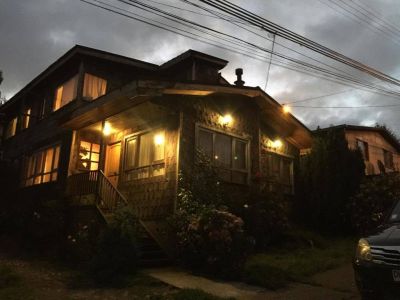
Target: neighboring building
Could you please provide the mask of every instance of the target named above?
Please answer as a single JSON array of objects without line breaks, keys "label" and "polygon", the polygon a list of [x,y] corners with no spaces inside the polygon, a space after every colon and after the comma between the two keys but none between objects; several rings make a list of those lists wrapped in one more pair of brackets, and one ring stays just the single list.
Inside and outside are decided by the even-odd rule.
[{"label": "neighboring building", "polygon": [[398,171],[400,167],[400,142],[388,130],[383,127],[373,127],[349,125],[345,125],[345,124],[317,130],[314,133],[323,132],[329,130],[334,130],[343,131],[350,149],[360,149],[364,159],[365,165],[365,171],[366,175],[373,175]]},{"label": "neighboring building", "polygon": [[254,188],[278,189],[288,194],[293,194],[293,165],[301,149],[310,148],[312,137],[308,129],[292,115],[284,113],[280,105],[258,87],[244,87],[240,75],[235,85],[230,85],[218,72],[227,65],[227,61],[205,54],[190,50],[160,66],[110,53],[81,46],[75,46],[33,80],[0,108],[3,124],[3,140],[1,147],[4,159],[12,162],[19,167],[21,192],[31,198],[38,192],[56,197],[68,196],[77,204],[91,204],[104,215],[112,212],[118,204],[130,202],[150,234],[157,238],[157,231],[149,223],[163,219],[174,211],[179,170],[189,171],[193,164],[196,147],[202,149],[215,164],[224,183],[230,186],[228,190],[240,196]]}]

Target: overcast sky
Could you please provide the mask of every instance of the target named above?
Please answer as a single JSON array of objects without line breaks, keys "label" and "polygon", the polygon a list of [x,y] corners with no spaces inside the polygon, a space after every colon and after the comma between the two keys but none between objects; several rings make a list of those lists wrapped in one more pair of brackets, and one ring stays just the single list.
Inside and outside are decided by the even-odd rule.
[{"label": "overcast sky", "polygon": [[[0,68],[3,72],[4,80],[0,88],[7,100],[59,57],[76,44],[84,45],[159,64],[189,49],[194,49],[229,60],[229,64],[223,71],[223,76],[231,82],[235,80],[234,69],[240,67],[244,69],[244,79],[249,86],[265,86],[268,63],[256,60],[158,29],[127,18],[110,13],[77,0],[0,0]],[[382,31],[387,32],[386,28],[381,26],[374,30],[365,24],[351,17],[329,0],[235,0],[234,2],[278,24],[317,42],[396,78],[400,78],[400,29],[398,38],[388,38]],[[272,65],[269,76],[267,92],[281,103],[289,102],[344,91],[348,92],[300,103],[309,106],[347,106],[399,104],[399,107],[346,109],[327,109],[293,108],[293,114],[313,130],[319,124],[321,127],[345,123],[350,124],[373,125],[378,122],[387,125],[400,134],[400,98],[394,98],[363,91]],[[175,13],[266,47],[271,48],[270,42],[245,32],[226,22],[209,17],[196,15],[163,7]],[[400,28],[400,0],[345,0],[373,10],[394,26]],[[347,71],[353,73],[354,71],[326,59],[278,37],[277,42]],[[177,0],[156,0],[188,9],[195,9]],[[274,50],[288,54],[294,55],[277,45]],[[129,9],[142,15],[150,16],[133,8]],[[368,23],[377,25],[376,20],[369,19]],[[377,82],[372,78],[362,77],[367,80]],[[114,4],[115,0],[102,0]],[[334,0],[340,5],[342,0]],[[260,34],[266,34],[256,30]]]}]

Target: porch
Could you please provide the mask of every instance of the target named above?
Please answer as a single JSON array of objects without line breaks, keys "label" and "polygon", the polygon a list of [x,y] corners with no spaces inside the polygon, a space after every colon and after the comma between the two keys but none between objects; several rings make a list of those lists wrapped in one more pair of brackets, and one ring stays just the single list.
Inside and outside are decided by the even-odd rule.
[{"label": "porch", "polygon": [[177,177],[177,151],[179,127],[179,116],[159,105],[149,102],[145,102],[136,106],[92,124],[74,131],[68,174],[67,194],[73,199],[74,203],[82,205],[87,204],[96,205],[103,215],[112,214],[120,206],[130,205],[140,220],[161,220],[173,212]]}]

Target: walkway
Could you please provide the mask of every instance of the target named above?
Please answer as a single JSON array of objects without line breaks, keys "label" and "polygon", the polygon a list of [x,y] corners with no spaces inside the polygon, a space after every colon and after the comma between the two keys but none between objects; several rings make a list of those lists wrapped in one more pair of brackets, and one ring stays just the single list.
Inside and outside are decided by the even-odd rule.
[{"label": "walkway", "polygon": [[359,299],[358,295],[353,282],[351,264],[346,266],[316,275],[309,280],[314,284],[299,284],[301,283],[292,284],[289,288],[276,291],[272,291],[238,282],[220,282],[193,275],[179,269],[173,268],[147,269],[145,273],[170,285],[180,288],[185,288],[200,289],[211,294],[221,297],[240,299],[261,300],[293,300],[321,300],[319,299],[330,300]]}]

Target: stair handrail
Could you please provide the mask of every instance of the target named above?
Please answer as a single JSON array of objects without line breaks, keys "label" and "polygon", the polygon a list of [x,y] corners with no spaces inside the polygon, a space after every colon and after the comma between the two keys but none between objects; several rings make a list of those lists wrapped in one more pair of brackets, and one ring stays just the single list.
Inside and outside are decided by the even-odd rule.
[{"label": "stair handrail", "polygon": [[[107,177],[102,170],[98,170],[99,175],[97,179],[99,181],[98,182],[96,190],[97,195],[99,196],[107,208],[111,211],[115,210],[116,207],[122,202],[123,205],[128,205],[128,202],[124,195],[115,187]],[[117,199],[109,199],[105,198],[108,197],[102,193],[101,188],[102,190],[102,182],[106,183],[108,189],[110,189],[117,195]],[[110,205],[111,200],[113,202],[115,201],[114,205]]]}]

